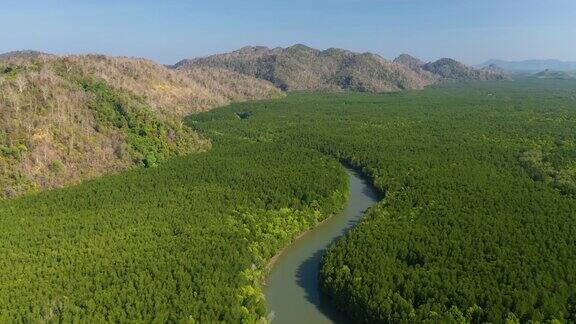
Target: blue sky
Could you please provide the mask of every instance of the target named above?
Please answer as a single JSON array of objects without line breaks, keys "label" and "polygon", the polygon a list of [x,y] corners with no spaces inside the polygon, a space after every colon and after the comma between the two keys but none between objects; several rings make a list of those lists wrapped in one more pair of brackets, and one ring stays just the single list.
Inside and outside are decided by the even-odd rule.
[{"label": "blue sky", "polygon": [[149,0],[59,0],[0,0],[0,52],[21,49],[36,49],[58,54],[95,52],[113,55],[142,56],[164,63],[174,63],[180,59],[232,50],[247,45],[285,46],[300,42],[320,49],[338,47],[378,53],[388,58],[407,52],[428,61],[443,57],[453,57],[469,64],[479,63],[489,58],[513,59],[552,58],[576,61],[576,0],[300,0],[205,0],[201,1]]}]

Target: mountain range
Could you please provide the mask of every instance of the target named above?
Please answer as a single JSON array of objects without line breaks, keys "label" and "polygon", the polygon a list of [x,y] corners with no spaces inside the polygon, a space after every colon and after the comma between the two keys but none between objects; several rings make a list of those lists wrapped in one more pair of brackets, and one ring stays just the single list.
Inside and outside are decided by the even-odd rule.
[{"label": "mountain range", "polygon": [[476,69],[446,58],[428,64],[405,54],[390,62],[377,54],[369,53],[357,53],[346,50],[333,48],[322,51],[299,44],[287,48],[247,47],[228,53],[199,58],[182,60],[173,66],[178,70],[186,70],[201,67],[220,68],[266,80],[271,82],[282,90],[347,90],[371,92],[382,92],[412,89],[421,89],[428,85],[445,81],[496,80],[505,79],[506,75],[496,71]]},{"label": "mountain range", "polygon": [[507,71],[512,72],[524,72],[529,73],[540,72],[545,70],[564,71],[576,71],[576,62],[564,61],[557,60],[553,59],[543,60],[535,60],[513,61],[508,61],[495,59],[491,59],[482,64],[476,67],[481,68],[493,65],[497,66]]}]

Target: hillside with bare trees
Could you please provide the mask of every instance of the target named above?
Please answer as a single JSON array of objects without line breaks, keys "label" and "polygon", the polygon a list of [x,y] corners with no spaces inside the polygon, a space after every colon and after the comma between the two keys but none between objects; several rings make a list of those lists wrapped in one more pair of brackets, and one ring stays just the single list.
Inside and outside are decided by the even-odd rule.
[{"label": "hillside with bare trees", "polygon": [[180,61],[174,67],[179,70],[192,70],[200,67],[221,68],[270,81],[283,90],[332,91],[346,90],[366,92],[387,92],[407,90],[420,90],[429,85],[449,81],[481,81],[506,79],[505,74],[495,71],[481,70],[470,67],[451,59],[442,59],[435,62],[427,63],[405,54],[391,61],[373,53],[357,53],[342,49],[333,48],[321,51],[300,44],[285,48],[246,47],[233,52]]},{"label": "hillside with bare trees", "polygon": [[387,60],[378,55],[370,53],[357,53],[346,50],[333,48],[322,51],[298,44],[287,48],[246,47],[234,52],[181,61],[174,66],[180,70],[192,70],[199,67],[211,67],[222,68],[269,81],[284,90],[347,90],[369,92],[377,92],[398,91],[408,89],[421,89],[427,85],[431,84],[434,80],[421,75],[402,65]]},{"label": "hillside with bare trees", "polygon": [[221,69],[199,68],[186,71],[176,71],[144,59],[90,55],[58,57],[34,52],[34,55],[11,54],[0,58],[0,198],[12,197],[44,189],[57,187],[136,166],[153,166],[169,157],[208,149],[210,144],[181,122],[181,117],[235,101],[277,97],[283,95],[274,86],[267,82]]}]

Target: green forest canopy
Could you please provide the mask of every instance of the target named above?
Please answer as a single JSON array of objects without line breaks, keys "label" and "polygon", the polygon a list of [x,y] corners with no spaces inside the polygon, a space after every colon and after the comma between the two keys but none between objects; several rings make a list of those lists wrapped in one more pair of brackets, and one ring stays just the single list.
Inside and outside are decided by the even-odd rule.
[{"label": "green forest canopy", "polygon": [[[576,321],[576,197],[573,189],[576,183],[575,135],[576,123],[576,82],[542,82],[525,80],[516,82],[482,83],[436,87],[420,92],[375,95],[346,93],[338,94],[293,94],[283,101],[241,104],[193,117],[194,125],[215,137],[225,134],[315,149],[363,168],[378,188],[386,193],[386,198],[369,211],[364,221],[330,249],[323,261],[321,274],[322,288],[337,306],[357,322],[409,322],[420,321],[447,322],[489,322],[547,320]],[[231,111],[248,111],[252,113],[250,119],[241,120],[230,117]],[[528,153],[538,149],[540,154]]]},{"label": "green forest canopy", "polygon": [[375,186],[386,193],[385,199],[370,210],[364,221],[331,248],[323,260],[321,275],[322,289],[350,318],[361,322],[432,321],[437,322],[527,320],[575,320],[576,268],[576,229],[574,185],[574,150],[576,122],[576,82],[554,80],[525,81],[438,86],[423,91],[390,94],[328,93],[292,93],[286,99],[237,104],[190,117],[186,123],[214,141],[211,152],[170,160],[156,168],[136,170],[63,189],[0,203],[0,282],[0,320],[130,320],[252,322],[266,316],[260,286],[266,260],[299,233],[342,207],[347,189],[346,175],[335,160],[345,160],[360,168],[373,179]]},{"label": "green forest canopy", "polygon": [[190,320],[201,322],[254,322],[267,315],[259,285],[267,260],[294,237],[343,206],[347,189],[347,177],[337,162],[311,150],[281,147],[275,143],[258,144],[238,140],[215,148],[209,152],[171,160],[155,168],[134,170],[115,176],[110,176],[65,189],[46,192],[0,203],[0,283],[0,322],[78,321],[89,322],[123,322],[135,320],[169,322]]}]

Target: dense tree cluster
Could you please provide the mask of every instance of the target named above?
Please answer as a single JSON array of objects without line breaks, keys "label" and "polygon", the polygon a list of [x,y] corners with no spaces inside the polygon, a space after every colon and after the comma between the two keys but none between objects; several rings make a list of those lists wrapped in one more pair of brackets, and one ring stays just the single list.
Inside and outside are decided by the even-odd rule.
[{"label": "dense tree cluster", "polygon": [[[283,101],[241,104],[193,117],[190,124],[212,136],[242,137],[264,142],[273,141],[287,145],[312,148],[362,167],[387,196],[367,213],[364,221],[333,246],[324,257],[320,276],[323,290],[337,306],[357,322],[477,322],[576,321],[576,198],[563,187],[556,186],[559,180],[539,181],[534,176],[542,164],[554,170],[543,171],[546,177],[573,171],[575,163],[574,132],[576,125],[576,82],[522,80],[524,81],[442,86],[420,92],[374,95],[345,93],[339,94],[293,94]],[[252,111],[251,119],[239,120],[232,112]],[[543,148],[543,154],[525,153],[535,147]]]},{"label": "dense tree cluster", "polygon": [[266,312],[260,287],[267,260],[300,233],[343,206],[348,185],[346,175],[337,162],[309,149],[285,148],[273,143],[251,143],[244,140],[221,144],[209,152],[172,160],[155,168],[137,170],[88,182],[82,185],[3,202],[0,206],[0,322],[42,322],[46,321],[121,322],[136,320],[167,322],[185,321],[210,322],[254,322],[265,317]]},{"label": "dense tree cluster", "polygon": [[[569,179],[574,169],[574,130],[576,126],[576,83],[549,79],[518,82],[448,85],[422,91],[391,94],[323,93],[293,93],[283,100],[236,104],[188,118],[188,125],[212,140],[212,151],[174,159],[153,168],[134,170],[61,190],[0,202],[0,321],[128,321],[255,322],[267,316],[260,287],[267,260],[300,233],[342,207],[348,189],[345,173],[335,160],[340,159],[363,169],[386,198],[369,210],[364,220],[328,251],[322,262],[321,287],[335,305],[357,322],[461,322],[576,321],[576,217],[576,197],[557,180]],[[92,82],[83,85],[99,96],[98,118],[129,133],[163,131],[158,128],[147,129],[137,121],[147,119],[122,110],[124,97]],[[238,118],[244,112],[250,112],[249,118]]]},{"label": "dense tree cluster", "polygon": [[520,155],[519,160],[535,181],[542,181],[550,184],[567,194],[576,195],[576,137],[572,134],[551,139],[548,143],[544,142],[532,148],[526,150]]}]

